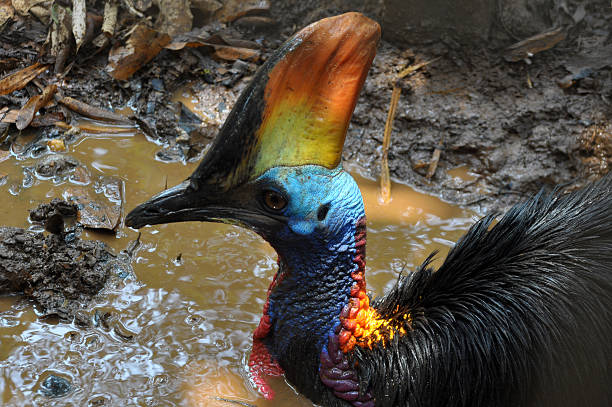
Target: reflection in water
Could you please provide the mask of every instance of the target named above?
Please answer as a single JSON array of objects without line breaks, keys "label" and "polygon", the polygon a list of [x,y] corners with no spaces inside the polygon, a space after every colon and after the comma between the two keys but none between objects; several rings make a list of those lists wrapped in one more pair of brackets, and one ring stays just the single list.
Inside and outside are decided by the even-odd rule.
[{"label": "reflection in water", "polygon": [[[110,312],[117,316],[117,323],[135,334],[131,339],[117,334],[113,327],[99,325],[89,329],[81,329],[69,323],[38,319],[30,303],[15,297],[0,298],[0,399],[4,406],[49,405],[51,400],[40,392],[41,382],[51,374],[70,380],[73,386],[69,394],[58,400],[58,404],[75,406],[100,405],[177,406],[207,405],[232,406],[218,398],[228,398],[262,406],[310,406],[309,402],[296,394],[281,378],[271,380],[278,397],[273,403],[265,401],[249,388],[244,368],[251,343],[251,334],[259,320],[268,285],[275,270],[275,254],[267,244],[250,231],[219,224],[185,223],[142,228],[141,244],[134,256],[135,275],[100,296],[90,314]],[[356,176],[364,194],[368,220],[368,284],[373,293],[381,293],[392,285],[401,270],[411,271],[433,250],[440,250],[439,259],[473,221],[472,214],[400,185],[393,186],[393,200],[389,206],[379,206],[375,182]],[[125,181],[125,212],[168,185],[174,185],[190,174],[196,164],[162,163],[153,159],[157,146],[148,142],[140,135],[99,135],[86,137],[68,147],[68,153],[87,166],[92,178],[102,175],[118,176]],[[39,179],[34,175],[35,160],[11,158],[0,163],[0,174],[8,175],[0,190],[3,197],[0,225],[28,227],[27,210],[62,194],[72,182],[63,178]],[[137,232],[121,227],[116,236],[90,231],[84,232],[83,238],[102,240],[119,252],[137,237]]]}]

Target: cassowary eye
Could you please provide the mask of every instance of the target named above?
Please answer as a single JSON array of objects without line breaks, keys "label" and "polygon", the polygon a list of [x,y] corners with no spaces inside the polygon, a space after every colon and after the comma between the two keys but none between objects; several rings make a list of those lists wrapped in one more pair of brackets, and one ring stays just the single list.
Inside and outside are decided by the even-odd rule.
[{"label": "cassowary eye", "polygon": [[264,203],[268,209],[275,211],[279,211],[285,208],[287,204],[287,200],[279,193],[275,191],[268,190],[264,192]]}]

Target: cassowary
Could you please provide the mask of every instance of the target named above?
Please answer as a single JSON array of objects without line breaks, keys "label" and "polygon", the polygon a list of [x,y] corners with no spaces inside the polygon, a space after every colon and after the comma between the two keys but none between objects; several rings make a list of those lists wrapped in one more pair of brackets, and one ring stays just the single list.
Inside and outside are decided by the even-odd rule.
[{"label": "cassowary", "polygon": [[400,277],[391,292],[372,300],[366,292],[365,271],[366,232],[364,206],[358,186],[340,164],[345,134],[359,93],[372,60],[380,34],[379,24],[355,12],[313,23],[292,37],[263,65],[242,95],[196,171],[183,183],[165,191],[130,212],[126,224],[132,227],[182,221],[224,222],[250,228],[267,240],[278,253],[278,270],[270,286],[261,321],[255,331],[249,366],[252,381],[267,399],[273,396],[264,376],[285,374],[287,380],[315,403],[324,406],[612,406],[612,175],[580,191],[567,194],[541,193],[512,209],[497,222],[489,215],[475,224],[450,252],[441,267],[432,270],[429,257],[415,272]]}]

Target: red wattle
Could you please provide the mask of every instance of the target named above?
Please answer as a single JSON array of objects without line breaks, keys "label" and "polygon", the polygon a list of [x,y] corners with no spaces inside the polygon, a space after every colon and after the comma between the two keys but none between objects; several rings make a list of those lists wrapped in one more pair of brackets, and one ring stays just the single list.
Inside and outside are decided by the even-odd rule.
[{"label": "red wattle", "polygon": [[269,334],[271,327],[270,315],[268,315],[269,301],[269,295],[271,291],[277,283],[278,272],[274,277],[268,290],[268,298],[263,308],[263,314],[258,325],[253,334],[253,345],[248,364],[249,370],[249,377],[256,388],[262,395],[266,399],[271,401],[274,397],[274,392],[266,381],[264,376],[281,376],[285,373],[276,360],[270,354],[262,340]]}]

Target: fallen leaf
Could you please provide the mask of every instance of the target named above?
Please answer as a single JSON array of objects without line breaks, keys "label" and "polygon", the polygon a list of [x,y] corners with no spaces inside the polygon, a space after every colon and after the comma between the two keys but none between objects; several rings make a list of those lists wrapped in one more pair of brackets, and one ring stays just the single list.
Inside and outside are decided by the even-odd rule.
[{"label": "fallen leaf", "polygon": [[29,13],[33,15],[41,21],[45,25],[49,24],[50,16],[51,15],[50,8],[48,4],[42,3],[42,5],[38,5],[34,6],[30,9]]},{"label": "fallen leaf", "polygon": [[269,0],[227,0],[222,8],[216,12],[216,18],[222,22],[231,22],[241,17],[249,14],[258,13],[269,11],[270,7],[270,3]]},{"label": "fallen leaf", "polygon": [[8,111],[4,116],[1,121],[3,123],[15,123],[19,110],[15,109]]},{"label": "fallen leaf", "polygon": [[176,37],[172,42],[164,47],[172,50],[179,50],[185,47],[200,47],[205,46],[214,48],[214,55],[218,58],[230,61],[234,61],[238,59],[253,61],[257,61],[260,57],[260,53],[258,44],[252,41],[229,38],[216,34],[203,39],[205,33],[197,29],[189,33],[185,33]]},{"label": "fallen leaf", "polygon": [[27,16],[29,12],[30,8],[38,4],[46,2],[46,0],[12,0],[12,4],[16,11],[23,16]]},{"label": "fallen leaf", "polygon": [[527,59],[539,52],[541,52],[551,48],[561,41],[566,38],[566,33],[563,28],[559,28],[541,33],[514,44],[505,50],[504,58],[509,62],[515,62]]},{"label": "fallen leaf", "polygon": [[5,72],[10,71],[17,68],[19,65],[20,61],[18,58],[10,57],[6,57],[8,58],[4,58],[0,59],[0,70]]},{"label": "fallen leaf", "polygon": [[271,17],[255,15],[251,16],[247,15],[239,18],[233,24],[236,26],[240,27],[263,28],[272,26],[276,25],[277,21]]},{"label": "fallen leaf", "polygon": [[65,154],[50,154],[41,158],[36,162],[35,169],[37,174],[43,177],[52,177],[59,176],[61,177],[66,175],[73,171],[80,164],[77,160],[70,156]]},{"label": "fallen leaf", "polygon": [[159,33],[143,24],[140,24],[135,27],[125,45],[112,48],[109,54],[109,63],[107,68],[111,76],[118,80],[125,80],[131,77],[137,71],[156,56],[170,41],[171,37],[164,33]]},{"label": "fallen leaf", "polygon": [[258,61],[260,54],[258,50],[256,50],[245,48],[226,46],[216,46],[214,55],[218,58],[230,61],[234,61],[238,59],[252,61]]},{"label": "fallen leaf", "polygon": [[63,97],[58,103],[62,104],[74,111],[86,117],[109,122],[130,123],[129,119],[121,115],[108,110],[93,106],[86,103],[70,97]]},{"label": "fallen leaf", "polygon": [[608,47],[604,47],[603,49],[598,49],[589,54],[579,54],[574,56],[564,63],[565,69],[574,74],[578,75],[586,69],[590,69],[594,71],[597,71],[607,67],[612,67],[612,48]]},{"label": "fallen leaf", "polygon": [[21,131],[29,125],[37,112],[49,102],[57,90],[57,87],[54,83],[45,87],[43,91],[40,95],[36,95],[30,98],[26,104],[20,109],[15,122],[16,126]]},{"label": "fallen leaf", "polygon": [[171,38],[179,34],[191,31],[193,16],[190,9],[190,0],[156,0],[155,2],[160,10],[156,26],[159,32],[168,34]]},{"label": "fallen leaf", "polygon": [[[104,229],[112,231],[118,226],[120,218],[122,206],[121,202],[113,202],[85,187],[70,187],[65,190],[63,198],[78,205],[78,220],[85,228],[98,229]],[[118,182],[123,183],[119,179]]]},{"label": "fallen leaf", "polygon": [[208,20],[213,14],[223,7],[223,4],[217,0],[191,0],[191,8],[196,10],[204,16],[204,18]]},{"label": "fallen leaf", "polygon": [[65,115],[61,112],[49,112],[43,115],[36,115],[30,124],[30,127],[41,127],[52,126],[61,121],[65,120]]},{"label": "fallen leaf", "polygon": [[72,0],[73,7],[72,8],[72,32],[75,40],[77,53],[84,40],[86,33],[86,14],[87,16],[85,0]]},{"label": "fallen leaf", "polygon": [[48,69],[48,65],[44,65],[37,62],[34,64],[12,74],[8,75],[0,80],[0,95],[4,95],[12,93],[13,91],[22,89],[33,79]]},{"label": "fallen leaf", "polygon": [[0,27],[2,27],[6,22],[14,17],[14,13],[15,11],[12,5],[10,0],[0,0]]},{"label": "fallen leaf", "polygon": [[118,178],[110,176],[102,176],[97,184],[97,188],[98,188],[103,192],[105,197],[107,198],[112,202],[120,204],[122,202],[123,188],[123,181]]},{"label": "fallen leaf", "polygon": [[178,35],[173,38],[171,42],[163,48],[174,50],[179,50],[185,47],[191,47],[212,46],[212,43],[207,42],[207,39],[211,37],[208,32],[203,28],[196,28],[189,32]]}]

